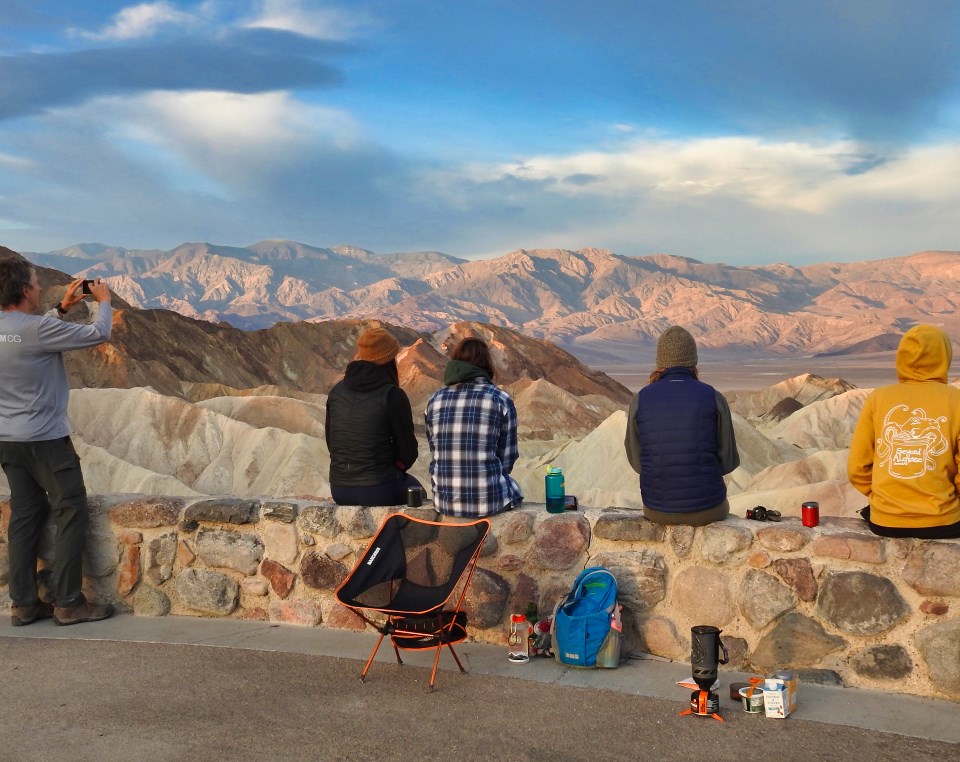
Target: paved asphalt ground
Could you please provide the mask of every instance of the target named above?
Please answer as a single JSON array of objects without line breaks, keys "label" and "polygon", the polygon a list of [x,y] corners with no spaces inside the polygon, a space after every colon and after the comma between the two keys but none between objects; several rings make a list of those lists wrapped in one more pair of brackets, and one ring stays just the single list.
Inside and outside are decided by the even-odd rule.
[{"label": "paved asphalt ground", "polygon": [[570,671],[547,659],[525,665],[508,665],[502,647],[467,642],[457,649],[470,673],[460,675],[448,654],[442,654],[436,692],[429,693],[425,654],[405,652],[405,666],[397,666],[390,645],[384,646],[365,684],[357,678],[373,642],[369,634],[246,622],[170,617],[151,619],[126,615],[99,623],[57,628],[49,620],[14,629],[4,616],[0,630],[0,761],[36,760],[372,760],[739,760],[762,757],[780,760],[960,760],[960,705],[952,702],[801,684],[799,712],[784,721],[747,714],[727,698],[727,685],[741,675],[721,672],[722,723],[706,717],[678,716],[690,693],[673,682],[689,674],[689,666],[634,658],[615,671]]}]

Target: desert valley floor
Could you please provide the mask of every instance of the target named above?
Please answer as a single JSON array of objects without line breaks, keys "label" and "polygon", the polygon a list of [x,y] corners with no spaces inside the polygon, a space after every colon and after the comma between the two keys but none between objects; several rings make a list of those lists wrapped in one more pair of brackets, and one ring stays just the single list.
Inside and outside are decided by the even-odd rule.
[{"label": "desert valley floor", "polygon": [[[818,357],[807,355],[793,355],[774,358],[732,357],[725,359],[702,358],[699,367],[701,379],[721,391],[760,389],[808,372],[825,378],[840,378],[860,388],[871,388],[896,382],[894,351],[867,354]],[[645,384],[650,371],[653,367],[653,357],[645,362],[616,364],[598,363],[592,366],[606,373],[622,384],[635,391]],[[949,379],[954,380],[960,373],[960,360],[955,356]]]}]

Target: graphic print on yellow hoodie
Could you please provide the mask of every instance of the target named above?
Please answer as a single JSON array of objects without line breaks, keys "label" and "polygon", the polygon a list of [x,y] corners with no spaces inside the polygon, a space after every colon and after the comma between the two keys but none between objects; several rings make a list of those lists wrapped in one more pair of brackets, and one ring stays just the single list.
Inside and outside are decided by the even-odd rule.
[{"label": "graphic print on yellow hoodie", "polygon": [[848,469],[850,483],[869,498],[871,521],[877,525],[896,528],[910,528],[944,526],[960,521],[960,388],[946,384],[953,353],[950,341],[943,331],[931,325],[917,325],[904,334],[896,354],[896,367],[899,383],[875,389],[866,399],[851,442]]}]

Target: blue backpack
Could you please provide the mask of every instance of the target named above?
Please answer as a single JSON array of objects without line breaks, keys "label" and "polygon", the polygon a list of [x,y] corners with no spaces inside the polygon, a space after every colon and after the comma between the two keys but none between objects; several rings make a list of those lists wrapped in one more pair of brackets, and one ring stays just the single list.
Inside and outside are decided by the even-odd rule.
[{"label": "blue backpack", "polygon": [[[578,667],[594,667],[598,666],[598,654],[611,634],[616,635],[616,646],[619,646],[619,632],[611,633],[611,621],[615,619],[619,622],[616,579],[612,573],[603,567],[588,567],[578,575],[570,592],[558,603],[554,613],[552,630],[555,656],[563,664]],[[603,664],[599,666],[617,666],[615,662]],[[617,659],[620,647],[616,647]]]}]

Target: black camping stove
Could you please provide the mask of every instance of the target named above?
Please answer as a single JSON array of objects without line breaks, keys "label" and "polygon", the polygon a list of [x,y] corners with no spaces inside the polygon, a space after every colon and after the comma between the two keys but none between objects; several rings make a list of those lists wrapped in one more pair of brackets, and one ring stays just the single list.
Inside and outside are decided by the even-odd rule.
[{"label": "black camping stove", "polygon": [[[726,664],[728,660],[728,651],[719,638],[721,630],[712,626],[696,626],[691,629],[691,665],[694,680],[699,689],[692,693],[689,708],[681,712],[680,715],[694,714],[702,716],[709,716],[719,721],[724,721],[720,714],[720,700],[718,694],[710,690],[717,678],[718,672],[718,664]],[[721,650],[724,658],[719,658]]]}]

